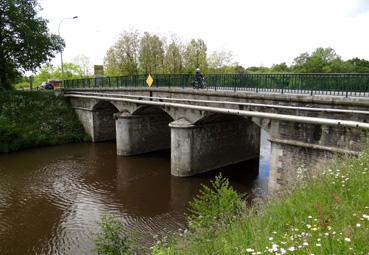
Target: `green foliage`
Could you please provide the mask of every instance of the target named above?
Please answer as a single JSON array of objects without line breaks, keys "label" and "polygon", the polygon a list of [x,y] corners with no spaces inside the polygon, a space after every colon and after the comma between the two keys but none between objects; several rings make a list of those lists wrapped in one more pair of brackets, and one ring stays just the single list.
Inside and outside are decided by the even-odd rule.
[{"label": "green foliage", "polygon": [[175,41],[171,41],[173,42],[168,46],[165,57],[165,64],[166,72],[170,74],[175,74],[182,73],[183,71],[183,55],[180,49],[180,46]]},{"label": "green foliage", "polygon": [[0,88],[10,88],[15,81],[20,72],[27,70],[33,71],[43,63],[54,57],[55,52],[59,52],[64,46],[64,42],[59,36],[48,33],[47,20],[40,18],[37,13],[40,9],[37,0],[2,0],[0,3]]},{"label": "green foliage", "polygon": [[192,39],[188,44],[185,51],[184,56],[184,62],[185,68],[187,72],[194,72],[196,68],[200,68],[201,70],[205,72],[206,71],[208,67],[207,58],[207,47],[205,43],[202,39]]},{"label": "green foliage", "polygon": [[271,72],[278,73],[286,73],[290,72],[290,69],[284,61],[283,63],[277,64],[272,65],[271,70]]},{"label": "green foliage", "polygon": [[242,198],[230,185],[228,179],[224,178],[219,174],[211,183],[210,187],[203,185],[199,195],[190,202],[189,211],[190,211],[189,220],[190,229],[194,231],[205,228],[212,231],[220,227],[233,221],[235,216],[239,216],[243,212],[245,203]]},{"label": "green foliage", "polygon": [[[49,64],[44,64],[46,65],[42,65],[42,66],[34,76],[32,76],[32,87],[34,88],[49,80],[61,80],[61,66],[59,66],[55,67]],[[80,66],[76,64],[72,63],[65,63],[63,64],[64,72],[64,79],[74,79],[81,78],[84,76],[84,72]],[[29,88],[29,81],[30,77],[23,77],[23,80],[16,84],[16,88]]]},{"label": "green foliage", "polygon": [[320,47],[316,49],[310,54],[307,52],[301,54],[294,59],[293,65],[289,66],[284,62],[279,64],[275,64],[271,67],[257,66],[252,66],[245,69],[236,62],[232,62],[232,53],[229,51],[212,52],[208,57],[206,43],[201,39],[192,39],[185,47],[175,39],[167,47],[165,38],[160,39],[159,36],[145,32],[143,37],[139,38],[138,32],[124,32],[118,40],[107,52],[104,62],[106,73],[109,76],[145,74],[149,73],[154,74],[162,74],[166,73],[170,74],[193,73],[198,66],[204,74],[266,73],[358,73],[369,72],[369,62],[363,59],[355,58],[344,62],[339,55],[331,48],[324,48]]},{"label": "green foliage", "polygon": [[260,66],[261,67],[251,66],[253,67],[246,68],[246,72],[249,73],[269,73],[271,72],[269,68],[268,67]]},{"label": "green foliage", "polygon": [[206,74],[245,74],[246,72],[246,71],[242,66],[238,65],[227,65],[217,68],[213,68],[209,67],[206,72]]},{"label": "green foliage", "polygon": [[278,196],[274,196],[263,204],[256,204],[242,215],[218,231],[212,236],[205,236],[198,235],[194,237],[185,239],[181,238],[167,247],[158,247],[154,250],[156,255],[171,254],[220,254],[224,255],[245,254],[369,254],[369,194],[368,190],[369,170],[369,150],[356,158],[345,158],[335,161],[323,168],[319,168],[319,172],[316,176],[312,175],[305,183]]},{"label": "green foliage", "polygon": [[0,152],[7,152],[11,151],[18,150],[21,145],[23,142],[23,138],[20,130],[16,127],[15,123],[11,121],[4,116],[0,116]]},{"label": "green foliage", "polygon": [[107,75],[113,76],[120,75],[134,75],[138,74],[139,68],[138,70],[139,56],[138,54],[139,50],[139,36],[137,31],[130,32],[124,31],[120,36],[116,43],[112,47],[108,49],[104,62],[105,67]]},{"label": "green foliage", "polygon": [[142,36],[140,43],[139,58],[139,63],[141,71],[145,74],[151,74],[162,73],[164,69],[164,52],[163,43],[161,39],[156,35],[151,35],[145,31],[143,38]]},{"label": "green foliage", "polygon": [[98,223],[101,228],[101,230],[98,234],[95,242],[97,254],[102,255],[122,255],[131,254],[129,246],[130,241],[129,241],[128,237],[122,235],[123,226],[121,222],[111,216],[104,216]]},{"label": "green foliage", "polygon": [[21,149],[43,145],[51,145],[64,143],[77,142],[88,140],[81,125],[78,120],[73,111],[67,103],[64,98],[55,96],[52,92],[31,92],[9,91],[0,93],[0,152],[4,152],[15,151]]},{"label": "green foliage", "polygon": [[364,59],[354,58],[347,61],[349,63],[351,67],[351,72],[362,73],[369,73],[369,61]]},{"label": "green foliage", "polygon": [[342,72],[347,71],[347,67],[345,64],[332,48],[318,48],[310,55],[306,52],[294,59],[295,65],[291,66],[293,71],[299,73],[331,73]]},{"label": "green foliage", "polygon": [[[72,63],[65,63],[63,64],[64,74],[64,79],[68,79],[83,78],[83,72],[80,66],[76,64]],[[61,79],[61,66],[57,66],[53,71],[51,75],[52,78],[55,79]]]}]

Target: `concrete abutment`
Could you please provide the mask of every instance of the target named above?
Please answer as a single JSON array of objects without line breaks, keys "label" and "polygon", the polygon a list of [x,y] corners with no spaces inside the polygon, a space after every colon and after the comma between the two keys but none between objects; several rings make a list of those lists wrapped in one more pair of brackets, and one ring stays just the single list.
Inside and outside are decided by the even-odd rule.
[{"label": "concrete abutment", "polygon": [[330,126],[314,124],[286,122],[273,120],[268,130],[270,135],[271,149],[271,155],[269,172],[268,193],[272,193],[297,183],[307,176],[314,175],[314,171],[322,171],[327,162],[341,155],[357,155],[362,148],[367,142],[367,131],[363,130],[338,126]]}]

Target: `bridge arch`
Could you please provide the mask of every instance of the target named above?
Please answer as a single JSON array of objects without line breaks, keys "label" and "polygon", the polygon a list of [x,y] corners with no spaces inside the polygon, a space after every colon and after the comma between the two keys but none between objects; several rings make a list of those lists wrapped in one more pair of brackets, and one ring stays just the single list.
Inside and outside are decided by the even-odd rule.
[{"label": "bridge arch", "polygon": [[108,101],[99,101],[94,105],[92,109],[93,117],[93,135],[92,139],[96,142],[103,141],[116,140],[116,132],[114,114],[119,112],[118,108],[112,103]]},{"label": "bridge arch", "polygon": [[117,154],[126,156],[131,155],[135,155],[170,148],[171,131],[169,125],[174,119],[165,111],[160,106],[140,105],[130,114],[124,113],[116,115],[117,145]]},{"label": "bridge arch", "polygon": [[132,112],[132,115],[160,115],[167,116],[167,118],[171,120],[171,121],[175,119],[171,116],[170,112],[165,111],[162,107],[146,105],[141,105],[143,106],[140,106]]}]

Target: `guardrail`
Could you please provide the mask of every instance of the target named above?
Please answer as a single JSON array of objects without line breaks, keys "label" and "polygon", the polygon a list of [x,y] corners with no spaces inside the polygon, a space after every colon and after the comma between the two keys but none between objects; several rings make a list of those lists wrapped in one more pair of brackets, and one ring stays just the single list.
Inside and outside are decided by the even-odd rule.
[{"label": "guardrail", "polygon": [[[211,74],[205,75],[205,89],[217,90],[240,91],[268,92],[308,94],[312,95],[319,94],[353,96],[369,96],[369,73],[337,73],[333,74],[323,73],[317,74]],[[147,75],[136,75],[134,76],[100,77],[69,80],[64,80],[64,88],[85,88],[104,87],[108,88],[137,87],[147,87],[146,81]],[[194,75],[190,74],[157,74],[152,76],[154,81],[151,87],[182,88],[193,88]]]}]

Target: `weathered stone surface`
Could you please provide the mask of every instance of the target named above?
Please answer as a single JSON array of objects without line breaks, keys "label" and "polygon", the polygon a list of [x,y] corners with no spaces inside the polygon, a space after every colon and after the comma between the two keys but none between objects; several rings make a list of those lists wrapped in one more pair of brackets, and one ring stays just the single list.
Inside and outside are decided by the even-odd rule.
[{"label": "weathered stone surface", "polygon": [[232,121],[213,123],[207,123],[198,125],[194,125],[183,120],[176,121],[170,124],[171,130],[171,173],[175,176],[190,176],[218,168],[224,166],[237,163],[246,160],[259,157],[260,141],[260,128],[248,119],[236,119]]},{"label": "weathered stone surface", "polygon": [[172,119],[164,113],[160,114],[137,115],[119,114],[115,114],[116,119],[117,147],[117,154],[126,156],[130,155],[134,155],[170,148],[170,129],[168,125]]},{"label": "weathered stone surface", "polygon": [[[242,121],[234,117],[218,119],[211,112],[167,106],[151,108],[141,104],[127,102],[111,101],[101,104],[99,99],[71,98],[71,103],[88,134],[92,137],[93,141],[100,141],[113,138],[117,129],[117,154],[122,155],[132,155],[171,147],[172,174],[178,176],[188,176],[230,164],[259,155],[259,127],[269,132],[271,143],[271,155],[269,185],[270,192],[280,189],[294,182],[298,176],[297,169],[316,167],[324,161],[333,158],[335,154],[357,154],[367,142],[368,131],[363,129],[300,123],[293,121],[285,121],[257,118]],[[132,96],[131,98],[150,100],[144,97],[152,96],[151,100],[161,101],[153,97],[160,97],[168,99],[183,99],[184,101],[175,100],[171,102],[233,109],[265,112],[300,116],[317,117],[364,122],[369,122],[369,98],[354,98],[318,96],[284,95],[267,93],[263,94],[240,92],[181,89],[153,88],[126,88],[116,89],[96,88],[94,89],[81,89],[72,91],[104,92]],[[113,113],[120,112],[115,123],[112,117]]]},{"label": "weathered stone surface", "polygon": [[114,140],[116,137],[115,120],[113,116],[118,110],[115,106],[108,102],[102,102],[98,103],[93,109],[93,128],[94,132],[93,141],[96,142]]}]

